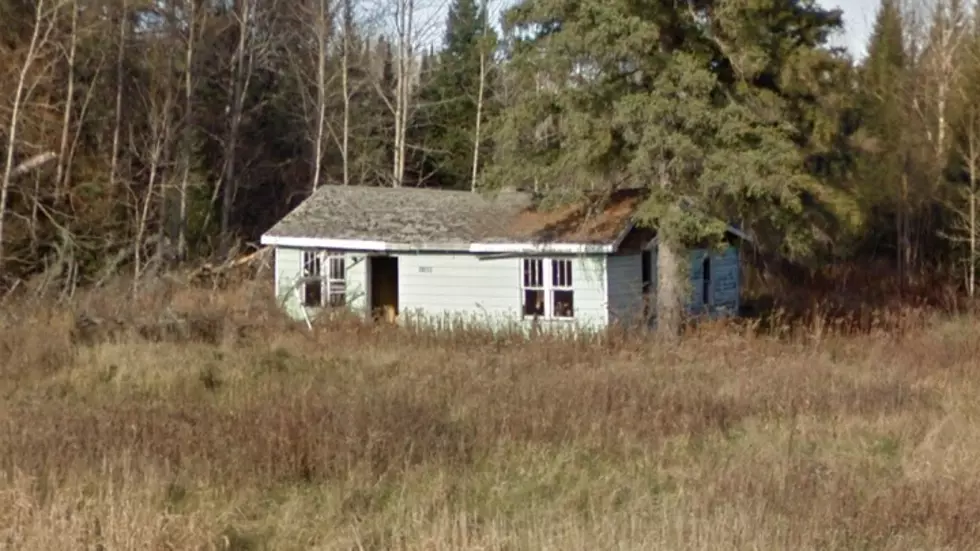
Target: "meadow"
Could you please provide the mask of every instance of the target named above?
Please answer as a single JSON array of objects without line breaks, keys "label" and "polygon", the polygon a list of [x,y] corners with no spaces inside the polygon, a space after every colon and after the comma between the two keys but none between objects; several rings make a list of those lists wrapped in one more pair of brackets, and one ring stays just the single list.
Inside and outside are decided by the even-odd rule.
[{"label": "meadow", "polygon": [[123,290],[92,292],[65,306],[11,298],[0,310],[0,548],[22,550],[294,550],[484,550],[969,549],[980,543],[980,321],[968,316],[892,313],[858,334],[817,320],[774,334],[745,326],[702,327],[673,346],[628,333],[579,342],[542,338],[529,342],[471,331],[440,334],[333,320],[307,328],[285,321],[263,297],[266,288],[244,286],[217,293],[188,289],[127,299]]}]

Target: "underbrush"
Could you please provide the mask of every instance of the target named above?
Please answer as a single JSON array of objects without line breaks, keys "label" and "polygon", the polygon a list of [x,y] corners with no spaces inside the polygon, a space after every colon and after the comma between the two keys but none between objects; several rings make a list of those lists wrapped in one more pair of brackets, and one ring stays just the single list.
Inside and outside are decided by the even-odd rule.
[{"label": "underbrush", "polygon": [[892,312],[861,328],[820,317],[764,332],[754,323],[702,324],[675,345],[656,343],[648,335],[618,331],[596,339],[524,338],[462,330],[452,333],[399,329],[340,318],[308,328],[283,319],[261,286],[246,285],[218,293],[189,289],[158,290],[132,299],[111,289],[81,297],[70,305],[11,303],[4,306],[0,333],[0,546],[19,549],[869,549],[972,548],[980,538],[980,364],[980,324],[969,317],[938,316],[924,310]]}]

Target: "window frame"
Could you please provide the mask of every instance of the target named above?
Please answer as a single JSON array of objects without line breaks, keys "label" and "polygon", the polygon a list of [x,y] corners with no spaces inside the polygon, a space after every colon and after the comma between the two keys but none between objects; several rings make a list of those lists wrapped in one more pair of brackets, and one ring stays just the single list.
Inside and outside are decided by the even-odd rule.
[{"label": "window frame", "polygon": [[[346,255],[341,251],[321,249],[303,249],[301,258],[302,282],[300,289],[300,301],[303,306],[309,308],[338,308],[347,306],[346,289],[346,272],[347,268]],[[320,285],[319,304],[310,304],[307,298],[308,286],[314,284]],[[311,265],[316,268],[310,270]]]},{"label": "window frame", "polygon": [[[520,272],[520,309],[522,319],[533,319],[563,321],[570,321],[576,319],[575,298],[575,270],[572,258],[530,256],[521,258],[519,266]],[[542,314],[529,314],[527,308],[528,291],[541,292],[543,303]],[[556,293],[569,293],[571,309],[571,315],[560,315],[556,313]]]}]

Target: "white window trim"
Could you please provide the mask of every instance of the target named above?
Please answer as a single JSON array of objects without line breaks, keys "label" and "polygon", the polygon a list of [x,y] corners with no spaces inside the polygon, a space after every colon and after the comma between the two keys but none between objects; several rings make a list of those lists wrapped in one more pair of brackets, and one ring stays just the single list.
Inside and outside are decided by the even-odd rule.
[{"label": "white window trim", "polygon": [[[522,319],[534,319],[545,320],[568,321],[576,319],[575,292],[574,283],[576,278],[575,273],[575,263],[568,258],[534,257],[524,257],[519,260],[520,296],[520,310]],[[544,295],[544,314],[538,316],[525,314],[526,290],[542,290]],[[554,313],[554,291],[568,291],[572,293],[572,316],[559,316]],[[540,260],[542,268],[542,286],[527,286],[524,279],[525,263]],[[554,280],[554,262],[563,262],[568,264],[571,277],[571,285],[555,285]]]},{"label": "white window trim", "polygon": [[[346,257],[343,252],[319,249],[306,249],[302,251],[301,262],[302,277],[304,281],[300,288],[300,303],[306,307],[318,307],[307,305],[306,294],[306,278],[317,277],[321,278],[320,308],[332,306],[331,297],[336,296],[342,297],[339,305],[346,306]],[[307,269],[308,260],[312,257],[319,259],[319,274],[313,275],[308,274]],[[333,277],[334,272],[333,268],[339,264],[341,277]]]}]

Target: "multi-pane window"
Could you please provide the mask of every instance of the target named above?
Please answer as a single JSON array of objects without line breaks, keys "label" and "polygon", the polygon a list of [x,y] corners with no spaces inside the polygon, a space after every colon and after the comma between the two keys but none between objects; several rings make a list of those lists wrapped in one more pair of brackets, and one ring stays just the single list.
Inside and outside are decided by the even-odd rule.
[{"label": "multi-pane window", "polygon": [[572,261],[568,259],[527,258],[522,261],[523,270],[522,285],[523,313],[524,317],[559,318],[574,318],[574,298]]},{"label": "multi-pane window", "polygon": [[303,271],[302,300],[305,307],[320,307],[329,306],[333,307],[344,306],[346,301],[345,257],[341,254],[333,253],[329,251],[309,250],[303,252]]}]

